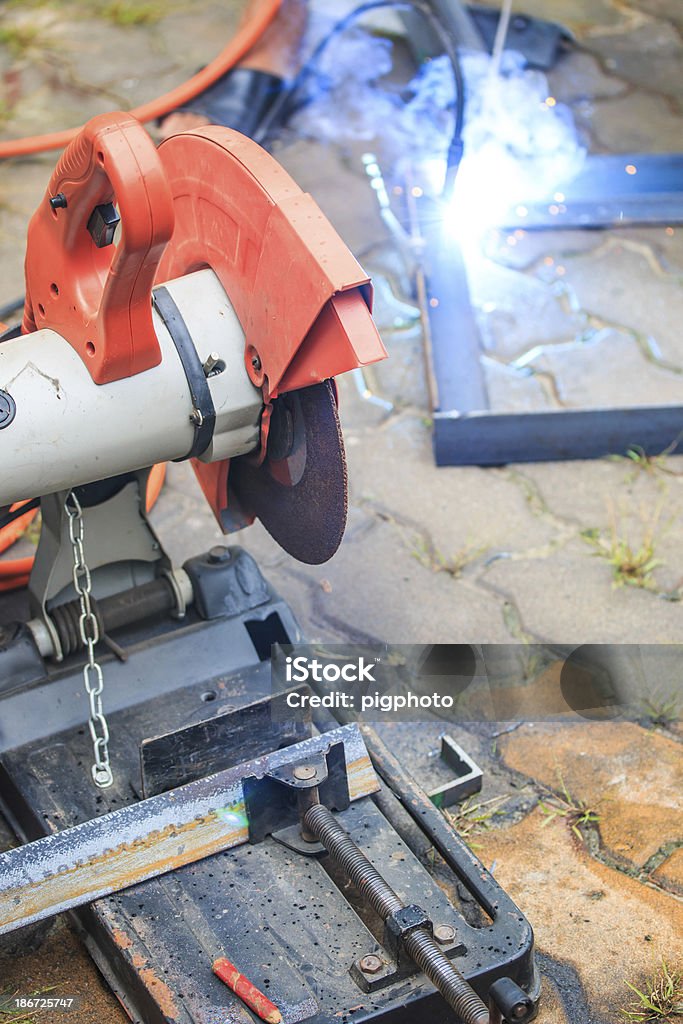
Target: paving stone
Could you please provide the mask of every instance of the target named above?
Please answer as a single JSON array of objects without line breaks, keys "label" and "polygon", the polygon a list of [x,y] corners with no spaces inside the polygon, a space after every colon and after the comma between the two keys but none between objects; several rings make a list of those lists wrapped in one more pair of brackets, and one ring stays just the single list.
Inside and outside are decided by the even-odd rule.
[{"label": "paving stone", "polygon": [[[378,722],[375,727],[385,743],[398,759],[410,763],[411,773],[422,788],[429,791],[453,780],[453,770],[440,758],[441,738],[445,733],[458,744],[483,771],[482,790],[472,797],[471,805],[483,805],[480,812],[485,821],[475,825],[472,840],[476,845],[476,835],[490,827],[518,820],[537,804],[538,797],[532,781],[527,782],[518,775],[506,769],[496,752],[500,737],[511,725],[506,722],[494,722],[493,717],[500,703],[489,700],[485,706],[482,694],[480,705],[483,713],[480,719],[465,720],[459,713],[455,722],[447,712],[433,721],[421,720],[419,729],[411,722]],[[448,813],[457,818],[459,814],[458,806],[453,805]]]},{"label": "paving stone", "polygon": [[[652,556],[657,562],[651,581],[657,592],[665,595],[679,590],[683,576],[683,564],[680,552],[680,524],[683,513],[683,459],[651,452],[654,462],[637,464],[627,457],[550,465],[527,465],[521,470],[510,470],[523,487],[531,480],[552,513],[558,516],[569,515],[581,530],[597,530],[606,545],[624,543],[635,554],[643,548],[650,547]],[[607,560],[598,558],[604,570],[609,570]],[[586,553],[595,555],[596,549],[586,545]],[[658,612],[656,604],[652,609],[653,616]],[[612,595],[619,601],[618,591]],[[626,550],[621,553],[628,558]]]},{"label": "paving stone", "polygon": [[642,21],[626,32],[603,34],[591,40],[590,47],[598,51],[611,72],[628,82],[645,87],[649,91],[654,91],[681,99],[683,95],[680,73],[683,62],[683,40],[679,31],[669,21],[649,19]]},{"label": "paving stone", "polygon": [[635,227],[625,228],[620,231],[622,238],[629,241],[635,246],[641,246],[646,259],[655,261],[664,273],[683,275],[683,229],[677,226],[667,225],[655,227]]},{"label": "paving stone", "polygon": [[535,411],[558,407],[551,390],[543,386],[543,376],[536,374],[532,369],[509,366],[491,359],[483,359],[482,363],[484,371],[490,409],[498,413],[504,412]]},{"label": "paving stone", "polygon": [[154,24],[122,27],[98,16],[96,6],[84,11],[82,5],[65,4],[59,12],[52,8],[39,8],[22,11],[10,8],[2,16],[3,27],[33,27],[40,30],[40,59],[27,68],[21,58],[9,59],[10,68],[18,67],[22,85],[21,92],[4,126],[4,135],[8,137],[31,134],[73,126],[98,113],[118,108],[126,109],[152,99],[176,86],[215,56],[220,45],[226,45],[234,32],[239,14],[239,4],[226,5],[199,0],[189,8],[177,8]]},{"label": "paving stone", "polygon": [[571,51],[566,55],[561,57],[557,64],[547,75],[553,94],[559,101],[570,105],[582,100],[591,100],[609,98],[623,94],[629,86],[613,74],[606,74],[598,59],[590,53],[583,51]]},{"label": "paving stone", "polygon": [[510,470],[522,487],[529,480],[539,490],[542,500],[556,516],[571,516],[583,527],[594,527],[607,521],[614,506],[634,508],[636,512],[641,508],[653,508],[664,498],[662,517],[664,523],[676,518],[683,510],[683,456],[670,456],[662,458],[661,469],[641,469],[631,460],[623,456],[596,460],[581,460],[550,464],[529,464]]},{"label": "paving stone", "polygon": [[397,293],[397,287],[391,280],[379,273],[373,273],[372,278],[374,294],[373,311],[373,317],[376,325],[381,333],[390,332],[392,336],[397,335],[403,335],[412,336],[416,331],[421,336],[419,329],[420,311],[415,302],[409,303]]},{"label": "paving stone", "polygon": [[306,571],[307,578],[319,584],[313,591],[313,618],[320,624],[326,623],[354,638],[368,638],[390,643],[417,643],[427,636],[435,643],[502,642],[509,640],[503,617],[503,602],[494,595],[488,594],[466,579],[454,579],[446,572],[436,572],[422,565],[409,548],[400,529],[393,523],[380,520],[345,543],[330,562]]},{"label": "paving stone", "polygon": [[[679,645],[638,645],[634,644],[596,645],[518,643],[504,648],[490,647],[483,650],[491,708],[482,706],[487,727],[486,733],[494,738],[517,730],[521,722],[562,722],[571,726],[593,720],[605,721],[613,719],[638,720],[647,730],[664,729],[653,722],[661,710],[677,706],[679,697],[678,666],[683,648]],[[599,688],[591,705],[581,705],[566,687],[565,667],[569,660],[576,667],[583,665],[587,671],[599,672],[603,683],[601,700]],[[665,736],[676,738],[679,722],[667,717]],[[497,723],[512,722],[508,729]],[[592,676],[584,676],[584,682],[589,683]]]},{"label": "paving stone", "polygon": [[577,104],[574,108],[579,124],[587,127],[598,144],[598,149],[619,153],[631,153],[648,152],[662,153],[679,151],[683,120],[679,114],[673,110],[667,98],[654,94],[640,92],[607,100],[589,101]]},{"label": "paving stone", "polygon": [[391,358],[375,366],[364,369],[362,377],[373,393],[393,403],[398,411],[405,408],[429,408],[429,403],[423,340],[421,328],[417,327],[409,331],[380,331],[384,344]]},{"label": "paving stone", "polygon": [[631,1002],[626,980],[638,985],[665,959],[672,964],[683,955],[683,907],[668,894],[648,888],[637,881],[593,859],[560,819],[542,828],[542,813],[535,811],[513,827],[490,830],[477,837],[479,854],[533,925],[538,948],[555,960],[574,968],[580,978],[589,1009],[578,985],[569,994],[564,1007],[571,1021],[584,1021],[593,1024],[614,1024],[620,1017],[619,1010]]},{"label": "paving stone", "polygon": [[502,613],[503,602],[465,580],[454,580],[447,572],[437,572],[421,563],[422,552],[412,531],[394,522],[376,519],[363,508],[352,509],[347,533],[338,553],[325,566],[304,566],[285,555],[259,523],[239,533],[223,537],[197,487],[188,486],[189,476],[179,473],[185,467],[174,467],[168,487],[151,516],[167,551],[176,564],[216,543],[239,543],[254,555],[269,581],[290,601],[303,628],[313,640],[332,632],[346,638],[372,637],[384,642],[413,642],[429,636],[431,642],[482,642],[503,642],[509,639]]},{"label": "paving stone", "polygon": [[678,25],[683,27],[683,9],[677,0],[633,0],[631,5],[640,11],[657,18],[665,19]]},{"label": "paving stone", "polygon": [[679,847],[652,873],[652,878],[657,882],[663,886],[683,894],[683,848]]},{"label": "paving stone", "polygon": [[543,978],[542,993],[542,999],[538,1016],[535,1019],[536,1024],[572,1024],[572,1019],[567,1014],[560,995],[555,984],[547,978]]},{"label": "paving stone", "polygon": [[[609,528],[610,500],[634,535],[662,501],[656,548],[667,564],[654,572],[658,587],[671,590],[681,583],[681,481],[658,468],[646,471],[607,461],[537,465],[516,469],[433,468],[421,345],[409,330],[395,332],[390,303],[380,310],[392,361],[367,373],[373,389],[408,409],[392,416],[360,400],[351,381],[341,384],[352,493],[349,529],[339,554],[325,567],[303,567],[283,553],[259,524],[226,540],[220,532],[187,466],[173,466],[153,519],[176,564],[216,543],[240,543],[254,554],[267,577],[291,605],[308,637],[330,641],[371,636],[401,642],[506,642],[541,637],[558,642],[680,642],[681,606],[638,589],[612,589],[610,567],[576,536],[581,527]],[[614,1024],[629,995],[623,980],[642,981],[663,953],[675,957],[678,907],[670,897],[591,859],[559,820],[543,828],[536,810],[522,822],[486,832],[475,841],[536,928],[548,982],[538,1024],[566,1021]],[[486,250],[491,261],[474,286],[487,342],[508,356],[530,345],[568,341],[586,328],[582,305],[606,323],[653,334],[665,356],[681,360],[681,231],[654,228],[612,232],[521,233]],[[16,104],[2,127],[6,137],[74,124],[101,109],[140,102],[181,81],[227,41],[240,13],[237,3],[199,1],[174,7],[157,25],[125,29],[85,16],[79,4],[24,11],[28,19],[48,18],[42,49],[17,58],[0,44],[4,96]],[[564,22],[596,51],[563,57],[550,77],[553,93],[572,107],[603,150],[680,150],[682,119],[667,98],[650,92],[653,82],[671,97],[681,93],[678,42],[661,23],[647,26],[641,12],[681,23],[680,0],[634,0],[626,6],[606,0],[518,0],[517,9]],[[657,779],[674,740],[630,725],[638,741],[584,744],[593,771],[580,774],[579,755],[564,749],[570,788],[585,783],[585,793],[617,792],[618,800],[605,801],[603,838],[616,855],[640,865],[657,841],[656,828],[669,837],[673,821],[660,821],[667,808]],[[277,151],[302,186],[312,192],[352,249],[390,279],[399,299],[412,301],[402,268],[386,252],[387,234],[354,152],[285,138]],[[41,986],[67,979],[87,996],[75,1024],[124,1019],[85,955],[62,929],[40,957],[0,967],[1,984]],[[0,247],[6,300],[21,292],[26,223],[44,191],[56,154],[0,166]],[[510,770],[493,760],[491,721],[454,728],[464,745],[487,766],[486,793],[507,794],[520,814],[533,798]],[[559,661],[513,698],[529,718],[552,712]],[[524,725],[529,741],[519,769],[552,783],[555,727],[536,745]],[[673,852],[651,875],[656,884],[673,889],[680,881],[680,851]],[[425,778],[444,778],[433,757],[439,725],[420,738]],[[491,390],[496,400],[507,401],[519,375],[496,366]],[[602,67],[601,59],[617,60],[620,75],[645,86],[627,91],[623,79]],[[640,376],[637,362],[619,360],[621,375]],[[442,561],[462,567],[459,579],[438,569]],[[652,59],[641,54],[656,38],[665,42]],[[507,752],[518,742],[515,733],[497,740]],[[562,370],[557,379],[578,391],[581,386]],[[667,457],[665,468],[678,473],[683,460]],[[17,8],[4,5],[2,16],[15,17]]]},{"label": "paving stone", "polygon": [[526,721],[538,722],[564,720],[576,721],[577,716],[564,699],[561,687],[561,675],[564,659],[558,657],[557,644],[549,649],[528,643],[520,644],[516,660],[510,657],[509,649],[505,650],[504,658],[497,657],[496,648],[486,652],[487,670],[489,675],[491,708],[488,718],[489,722],[511,723],[507,729],[501,724],[496,730],[494,737],[501,736],[519,727],[519,723]]},{"label": "paving stone", "polygon": [[610,568],[605,560],[594,556],[589,546],[579,539],[568,541],[547,557],[495,560],[480,579],[516,604],[524,630],[536,638],[559,643],[677,643],[681,637],[681,605],[663,600],[655,594],[636,587],[613,588]]},{"label": "paving stone", "polygon": [[485,470],[475,467],[445,467],[434,471],[429,430],[418,416],[407,414],[389,419],[380,432],[375,428],[358,429],[354,424],[355,408],[350,407],[345,394],[341,410],[346,441],[352,499],[358,503],[366,503],[399,517],[407,540],[415,546],[417,554],[429,558],[429,540],[433,548],[432,555],[447,562],[464,558],[476,562],[496,551],[515,551],[538,547],[550,542],[556,531],[554,525],[530,509],[528,495],[500,470]]},{"label": "paving stone", "polygon": [[516,357],[535,345],[571,338],[584,328],[583,318],[565,307],[561,297],[546,283],[531,276],[521,274],[486,260],[467,266],[472,300],[478,311],[478,320],[484,348],[494,352],[498,357],[509,359]]},{"label": "paving stone", "polygon": [[552,269],[547,270],[543,279],[550,281],[557,277],[556,269],[568,256],[596,249],[604,242],[604,233],[584,230],[546,231],[526,231],[519,229],[512,234],[501,231],[492,231],[484,242],[484,251],[488,258],[505,266],[521,270],[536,270],[547,267]]},{"label": "paving stone", "polygon": [[[593,333],[587,332],[578,340],[542,347],[535,358],[529,359],[526,364],[534,372],[548,374],[554,379],[558,398],[564,406],[576,408],[604,408],[672,404],[680,404],[682,392],[681,376],[659,367],[647,360],[633,335],[611,328],[606,328]],[[614,372],[615,365],[619,367],[619,374]]]},{"label": "paving stone", "polygon": [[629,722],[592,722],[567,726],[555,724],[524,724],[512,734],[500,738],[499,749],[505,763],[550,788],[561,791],[563,782],[573,799],[582,803],[599,813],[599,828],[602,844],[617,860],[641,867],[665,845],[679,840],[683,834],[683,760],[679,743]]},{"label": "paving stone", "polygon": [[566,260],[565,280],[574,293],[581,308],[589,313],[595,325],[616,325],[629,328],[654,341],[655,351],[659,351],[665,359],[676,366],[683,366],[683,341],[676,324],[683,311],[683,292],[677,275],[662,273],[639,247],[634,249],[625,242],[611,241],[600,251]]},{"label": "paving stone", "polygon": [[23,264],[26,248],[26,236],[29,220],[43,198],[54,164],[54,160],[42,160],[22,161],[21,166],[15,162],[4,162],[0,167],[0,258],[3,268],[3,277],[0,289],[0,304],[11,301],[23,295],[25,289]]}]

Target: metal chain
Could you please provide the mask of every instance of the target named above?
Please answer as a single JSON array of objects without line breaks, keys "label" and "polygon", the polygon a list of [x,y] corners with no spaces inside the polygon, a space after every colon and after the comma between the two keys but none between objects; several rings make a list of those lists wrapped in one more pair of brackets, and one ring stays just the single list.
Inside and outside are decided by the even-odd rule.
[{"label": "metal chain", "polygon": [[71,490],[66,498],[64,506],[69,522],[69,534],[73,556],[72,579],[80,604],[79,630],[81,639],[87,651],[88,659],[83,670],[84,683],[90,706],[89,728],[93,743],[94,761],[91,771],[95,785],[102,789],[110,787],[113,781],[108,752],[109,732],[102,704],[104,682],[102,670],[95,657],[95,647],[100,638],[99,623],[93,610],[91,596],[92,587],[90,570],[86,564],[83,545],[84,535],[84,522],[82,509],[75,492]]}]

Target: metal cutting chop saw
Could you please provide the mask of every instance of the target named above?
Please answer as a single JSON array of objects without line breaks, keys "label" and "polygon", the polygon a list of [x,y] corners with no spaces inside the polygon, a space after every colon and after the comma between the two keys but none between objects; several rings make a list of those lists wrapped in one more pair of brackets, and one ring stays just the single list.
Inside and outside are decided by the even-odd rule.
[{"label": "metal cutting chop saw", "polygon": [[[123,113],[92,120],[63,154],[28,231],[24,322],[0,338],[0,525],[40,496],[41,535],[27,591],[11,603],[0,601],[0,806],[24,845],[0,855],[0,937],[69,910],[92,955],[133,1021],[149,1024],[250,1024],[255,1014],[210,973],[211,960],[227,954],[275,1002],[285,1024],[348,1021],[520,1022],[532,1017],[537,995],[531,931],[526,920],[368,727],[282,713],[283,694],[273,694],[269,668],[271,645],[302,640],[293,615],[242,548],[218,547],[174,567],[146,516],[150,466],[188,459],[223,531],[237,530],[258,518],[283,549],[304,562],[322,563],[337,551],[346,520],[347,480],[334,377],[386,355],[372,320],[370,282],[314,203],[257,144],[233,131],[213,126],[171,137],[157,149],[139,123]],[[438,883],[422,864],[426,844],[438,850],[448,882]],[[478,909],[465,914],[459,896],[466,890]]]},{"label": "metal cutting chop saw", "polygon": [[218,520],[227,531],[258,516],[285,550],[306,562],[325,562],[340,544],[346,513],[346,474],[332,378],[338,374],[386,355],[370,315],[371,283],[314,203],[261,147],[235,132],[215,127],[173,137],[157,150],[141,125],[126,115],[107,115],[93,120],[66,151],[53,174],[45,199],[30,223],[26,261],[27,296],[21,337],[2,345],[0,377],[9,414],[3,422],[0,505],[143,469],[158,461],[189,458]]}]

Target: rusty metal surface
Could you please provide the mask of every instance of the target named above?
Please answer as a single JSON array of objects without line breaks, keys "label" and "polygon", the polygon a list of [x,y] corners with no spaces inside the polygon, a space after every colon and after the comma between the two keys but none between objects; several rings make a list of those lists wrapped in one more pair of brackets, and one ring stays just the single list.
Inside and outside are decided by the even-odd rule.
[{"label": "rusty metal surface", "polygon": [[80,905],[246,842],[249,835],[243,781],[247,778],[259,778],[291,762],[328,751],[334,744],[343,743],[351,801],[374,792],[379,787],[357,726],[346,726],[160,795],[114,811],[0,855],[0,934]]},{"label": "rusty metal surface", "polygon": [[[117,957],[136,971],[134,1000],[120,992],[132,1018],[150,1024],[253,1024],[252,1016],[212,972],[214,958],[227,956],[281,1011],[286,1024],[341,1024],[345,1011],[349,1020],[404,1024],[428,1020],[432,1024],[456,1024],[456,1017],[419,972],[369,995],[360,988],[349,970],[356,959],[375,951],[383,952],[360,894],[329,873],[323,860],[299,855],[270,838],[256,846],[242,845],[228,855],[198,862],[96,904],[109,937],[113,936],[118,948]],[[405,898],[423,903],[434,922],[462,928],[462,916],[381,815],[371,800],[358,800],[337,817]],[[486,970],[496,958],[488,933],[467,932],[467,942],[472,951],[465,968],[469,973],[478,963]],[[460,935],[448,952],[462,964],[465,954]],[[102,938],[109,960],[113,962],[109,941]],[[154,1006],[143,1003],[148,992]]]},{"label": "rusty metal surface", "polygon": [[281,396],[274,404],[266,460],[259,468],[248,455],[232,461],[228,483],[244,512],[259,518],[270,534],[290,554],[304,563],[319,564],[332,557],[342,540],[347,518],[347,468],[333,384],[328,381]]}]

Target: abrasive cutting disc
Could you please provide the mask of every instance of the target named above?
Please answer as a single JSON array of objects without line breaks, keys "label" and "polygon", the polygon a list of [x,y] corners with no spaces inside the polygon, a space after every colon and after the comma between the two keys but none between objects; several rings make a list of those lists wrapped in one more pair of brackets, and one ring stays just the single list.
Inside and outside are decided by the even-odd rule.
[{"label": "abrasive cutting disc", "polygon": [[282,396],[274,400],[266,458],[259,467],[249,455],[233,460],[230,468],[229,487],[245,513],[259,518],[272,537],[292,556],[307,564],[320,564],[332,557],[342,540],[347,517],[347,469],[334,389],[330,380]]}]

